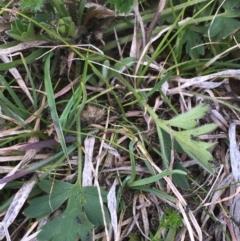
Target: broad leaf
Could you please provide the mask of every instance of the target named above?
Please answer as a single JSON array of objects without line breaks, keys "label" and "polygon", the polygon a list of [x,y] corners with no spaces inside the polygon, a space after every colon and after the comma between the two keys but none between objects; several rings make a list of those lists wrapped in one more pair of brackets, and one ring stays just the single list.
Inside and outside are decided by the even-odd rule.
[{"label": "broad leaf", "polygon": [[58,181],[50,182],[52,181],[47,180],[43,180],[43,181],[39,183],[39,187],[44,191],[47,193],[50,193],[50,195],[47,195],[33,199],[29,201],[30,205],[30,206],[25,209],[24,214],[29,217],[35,217],[38,219],[42,218],[50,214],[61,206],[68,198],[69,197],[72,190],[72,185],[64,182]]},{"label": "broad leaf", "polygon": [[168,125],[185,129],[190,129],[196,127],[197,123],[197,119],[199,119],[206,115],[207,111],[209,110],[209,106],[208,105],[200,104],[198,106],[183,114],[181,114],[169,120],[165,121],[164,122]]},{"label": "broad leaf", "polygon": [[[81,195],[82,204],[89,220],[95,225],[97,226],[102,225],[104,224],[102,215],[100,201],[98,195],[98,193],[96,187],[89,186],[81,189],[81,191],[82,197]],[[107,193],[102,188],[101,190],[102,198],[103,202],[107,202]],[[107,222],[111,221],[110,220],[107,209],[104,206],[105,214],[106,214],[105,217]]]},{"label": "broad leaf", "polygon": [[[50,214],[61,206],[64,202],[68,201],[67,207],[60,216],[52,220],[43,226],[41,231],[38,236],[38,240],[42,240],[46,241],[51,240],[75,240],[79,237],[83,240],[91,240],[91,231],[94,226],[104,225],[99,197],[97,188],[91,186],[80,188],[77,184],[73,185],[65,182],[59,181],[46,180],[39,183],[40,188],[50,194],[45,196],[34,199],[30,201],[30,206],[23,212],[30,217],[41,218]],[[107,202],[107,192],[101,188],[101,194],[103,202]],[[110,219],[107,208],[104,205],[104,213],[106,222],[109,223]]]},{"label": "broad leaf", "polygon": [[49,215],[56,210],[68,199],[69,195],[69,193],[65,193],[64,197],[63,195],[59,197],[54,196],[53,198],[49,197],[49,195],[42,196],[29,201],[29,203],[30,205],[25,209],[24,214],[29,217],[40,219],[48,215]]},{"label": "broad leaf", "polygon": [[209,143],[200,141],[196,141],[192,139],[193,135],[195,137],[202,134],[212,131],[218,126],[214,124],[211,124],[200,127],[190,130],[178,132],[176,131],[173,132],[173,135],[184,151],[200,165],[204,168],[211,173],[213,173],[212,167],[208,161],[213,159],[212,154],[207,150],[211,147],[215,145],[215,143]]},{"label": "broad leaf", "polygon": [[224,17],[218,16],[220,17],[216,17],[209,27],[210,29],[207,28],[207,31],[205,32],[205,36],[208,36],[209,32],[212,41],[218,41],[224,39],[229,36],[233,34],[235,32],[240,29],[240,22],[237,20],[232,18]]},{"label": "broad leaf", "polygon": [[[240,2],[235,0],[227,0],[226,2],[225,0],[222,6],[223,7],[225,11],[225,15],[229,17],[239,17],[240,15],[239,8],[240,10]],[[222,0],[219,0],[219,3],[222,4]]]},{"label": "broad leaf", "polygon": [[[213,168],[208,162],[213,159],[211,153],[207,150],[215,144],[213,143],[207,143],[199,141],[194,140],[198,136],[205,133],[212,131],[218,126],[214,124],[205,125],[200,127],[194,128],[197,124],[196,119],[203,117],[210,107],[207,105],[200,105],[194,108],[188,112],[178,116],[172,119],[167,121],[160,119],[156,114],[149,106],[145,104],[144,106],[147,110],[154,120],[157,126],[162,129],[170,135],[180,145],[182,150],[196,161],[200,165],[208,171],[208,172],[213,173]],[[177,131],[173,130],[170,126],[180,127],[188,130],[182,131]],[[164,145],[160,134],[159,140],[161,145]]]},{"label": "broad leaf", "polygon": [[203,45],[201,44],[203,43],[201,39],[202,38],[199,34],[188,28],[186,28],[183,37],[183,43],[187,42],[186,43],[186,53],[188,53],[192,59],[196,59],[199,58],[199,55],[203,55],[205,54],[205,50]]},{"label": "broad leaf", "polygon": [[75,186],[69,198],[69,203],[68,201],[67,209],[59,216],[46,224],[42,228],[42,230],[36,238],[40,241],[46,241],[50,240],[57,241],[76,240],[78,235],[82,240],[91,240],[91,231],[94,225],[90,222],[84,213],[83,214],[81,203],[81,199],[79,195],[79,192]]},{"label": "broad leaf", "polygon": [[[189,186],[188,181],[185,175],[175,174],[173,174],[172,177],[173,183],[179,187],[185,190],[189,190]],[[174,170],[181,170],[186,172],[187,174],[188,170],[182,166],[180,162],[176,161],[174,163]]]},{"label": "broad leaf", "polygon": [[72,188],[72,184],[65,182],[57,180],[53,180],[52,182],[48,180],[44,180],[38,183],[39,186],[44,192],[49,193],[51,192],[52,193],[55,195],[60,195],[64,192],[68,192],[71,191]]}]

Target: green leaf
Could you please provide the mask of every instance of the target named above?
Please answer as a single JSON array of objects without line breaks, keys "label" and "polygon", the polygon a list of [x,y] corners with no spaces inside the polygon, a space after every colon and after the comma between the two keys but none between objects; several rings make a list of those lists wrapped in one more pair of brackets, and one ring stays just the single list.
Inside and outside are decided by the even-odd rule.
[{"label": "green leaf", "polygon": [[[97,226],[102,225],[104,224],[102,214],[100,202],[98,195],[98,193],[96,187],[88,186],[89,187],[84,187],[81,189],[82,199],[82,204],[88,218],[93,224]],[[102,189],[101,190],[101,194],[103,202],[107,202],[107,192]],[[107,207],[104,207],[105,213],[105,218],[107,223],[111,222],[110,221],[109,213],[108,212],[106,208]]]},{"label": "green leaf", "polygon": [[[172,177],[173,183],[179,187],[185,190],[189,190],[189,185],[185,175],[173,174]],[[186,172],[187,174],[188,170],[182,166],[180,162],[176,161],[174,163],[174,170],[181,170]]]},{"label": "green leaf", "polygon": [[206,28],[205,36],[208,36],[209,32],[212,41],[218,41],[224,39],[229,36],[231,35],[239,29],[240,29],[240,23],[238,20],[231,18],[220,16],[218,17],[216,17],[213,22],[209,27],[210,28]]},{"label": "green leaf", "polygon": [[6,32],[9,36],[17,40],[22,40],[22,33],[27,31],[27,25],[19,19],[14,20],[11,24],[11,29]]},{"label": "green leaf", "polygon": [[210,107],[209,106],[204,104],[203,104],[198,105],[198,106],[183,114],[181,114],[169,120],[165,121],[164,122],[168,125],[185,129],[190,129],[196,127],[197,123],[197,119],[199,119],[206,115],[206,114]]},{"label": "green leaf", "polygon": [[33,38],[34,39],[36,37],[35,32],[34,25],[31,21],[28,25],[27,34],[29,37],[29,38]]},{"label": "green leaf", "polygon": [[198,59],[199,57],[199,55],[204,55],[205,51],[204,46],[201,44],[203,43],[201,39],[201,35],[200,35],[192,30],[188,28],[186,28],[186,29],[183,36],[183,40],[184,44],[186,41],[186,53],[188,53],[192,59]]},{"label": "green leaf", "polygon": [[40,13],[36,14],[36,15],[32,17],[32,19],[39,23],[48,23],[50,19],[51,20],[53,18],[53,14],[47,13]]},{"label": "green leaf", "polygon": [[[85,214],[81,212],[77,212],[77,210],[73,210],[72,212],[65,212],[59,216],[55,219],[46,224],[42,227],[42,231],[38,234],[37,239],[37,240],[42,241],[49,241],[47,240],[56,241],[65,241],[67,240],[72,241],[77,240],[78,235],[82,240],[91,240],[91,231],[93,227],[93,226],[84,215]],[[65,220],[69,220],[66,223]]]},{"label": "green leaf", "polygon": [[[218,126],[215,124],[205,124],[207,125],[203,125],[193,129],[187,131],[183,131],[181,132],[185,132],[189,134],[190,134],[190,138],[191,136],[192,135],[196,137],[207,133],[212,131]],[[212,144],[211,142],[210,144]]]},{"label": "green leaf", "polygon": [[129,1],[123,0],[108,0],[108,2],[115,5],[115,8],[118,14],[120,11],[120,13],[129,14],[132,9],[134,5],[135,0],[127,0]]},{"label": "green leaf", "polygon": [[176,174],[184,175],[187,173],[180,170],[173,170],[171,171],[165,170],[160,173],[156,175],[142,179],[135,181],[131,184],[128,186],[131,187],[142,186],[147,184],[154,183],[157,181],[158,181],[164,177],[169,175]]},{"label": "green leaf", "polygon": [[150,193],[154,195],[159,197],[159,198],[168,200],[172,202],[175,202],[175,198],[174,197],[170,195],[165,192],[163,192],[158,189],[156,189],[150,186],[142,185],[144,186],[140,186],[132,187],[130,188],[132,189],[143,192]]},{"label": "green leaf", "polygon": [[[164,135],[164,131],[158,126],[157,125],[157,129],[159,140],[161,144],[160,146],[161,150],[161,154],[163,163],[165,169],[168,169],[170,161],[171,149],[173,148],[171,140],[170,135],[167,136],[170,137],[166,140],[166,139],[163,138],[167,135]],[[165,139],[166,141],[165,143]]]},{"label": "green leaf", "polygon": [[45,180],[39,183],[39,187],[46,192],[51,194],[36,198],[29,201],[30,206],[25,209],[24,214],[29,217],[35,217],[38,219],[42,218],[50,214],[57,209],[67,200],[71,193],[72,189],[72,185],[64,182],[58,181],[53,182],[48,180]]},{"label": "green leaf", "polygon": [[[161,129],[163,140],[165,148],[166,156],[167,154],[168,159],[170,159],[171,153],[172,144],[171,141],[171,136],[165,131]],[[180,153],[184,153],[184,152],[181,147],[175,139],[173,141],[173,145],[175,150]]]},{"label": "green leaf", "polygon": [[20,33],[26,31],[27,31],[28,25],[25,20],[21,19],[17,19],[13,22],[12,23],[12,28],[15,27],[19,32]]},{"label": "green leaf", "polygon": [[[45,240],[43,241],[54,240],[58,241],[61,240],[75,240],[79,237],[83,240],[91,240],[91,231],[94,226],[99,226],[104,224],[102,214],[100,202],[97,187],[92,187],[94,186],[80,188],[77,184],[73,185],[65,182],[59,181],[46,180],[39,183],[40,188],[50,194],[45,196],[36,198],[30,201],[30,205],[24,212],[26,216],[40,218],[50,214],[61,206],[64,202],[68,201],[67,207],[60,216],[52,220],[43,226],[41,231],[38,236],[38,240]],[[110,217],[107,209],[104,205],[104,213],[106,222],[110,224]],[[107,192],[101,188],[101,194],[103,202],[107,202]]]},{"label": "green leaf", "polygon": [[44,192],[49,193],[51,192],[52,193],[55,195],[61,195],[61,193],[65,192],[69,192],[72,188],[72,184],[67,183],[62,181],[55,180],[49,181],[51,180],[44,180],[38,183],[39,186]]},{"label": "green leaf", "polygon": [[[208,171],[208,172],[213,173],[213,167],[207,162],[213,159],[211,153],[207,149],[215,144],[213,143],[207,143],[198,141],[194,141],[193,138],[205,133],[209,132],[215,129],[218,125],[211,124],[199,127],[192,129],[196,124],[196,119],[201,117],[205,115],[205,113],[210,107],[206,105],[200,105],[196,107],[188,112],[167,121],[160,119],[152,109],[147,105],[140,100],[144,106],[152,117],[156,124],[158,126],[170,135],[171,134],[181,147],[182,150],[196,161],[200,165]],[[168,126],[170,125],[180,127],[186,129],[188,129],[184,131],[175,131]],[[159,139],[161,140],[161,136]],[[162,145],[162,141],[160,144]]]},{"label": "green leaf", "polygon": [[27,11],[31,11],[35,12],[40,11],[43,7],[44,0],[21,0],[20,2],[20,6],[21,10]]},{"label": "green leaf", "polygon": [[129,144],[129,150],[130,150],[129,154],[131,165],[131,169],[132,169],[130,178],[128,182],[128,184],[130,184],[131,185],[135,179],[136,177],[136,164],[134,152],[134,147],[137,141],[138,140],[133,139]]},{"label": "green leaf", "polygon": [[76,240],[78,235],[82,240],[91,240],[91,231],[94,226],[88,219],[82,210],[81,199],[79,195],[79,191],[76,185],[73,189],[68,201],[67,209],[59,216],[53,220],[49,222],[42,227],[42,230],[37,237],[39,241],[46,241],[50,240],[57,241],[63,241],[70,240],[68,241]]},{"label": "green leaf", "polygon": [[11,24],[11,29],[7,31],[7,34],[11,37],[17,40],[23,41],[30,40],[42,40],[44,39],[40,36],[36,36],[33,23],[28,23],[24,20],[20,19],[15,19]]},{"label": "green leaf", "polygon": [[53,88],[52,83],[50,72],[50,60],[52,56],[52,53],[50,53],[45,56],[46,57],[44,67],[44,81],[45,89],[47,96],[48,103],[51,115],[55,129],[56,132],[60,143],[66,158],[68,161],[69,162],[68,154],[67,153],[67,149],[65,141],[61,123],[59,118],[57,110],[54,96],[54,92]]},{"label": "green leaf", "polygon": [[24,214],[29,217],[40,219],[46,216],[51,214],[52,212],[56,210],[62,205],[64,201],[66,201],[69,195],[69,193],[66,193],[65,196],[57,197],[52,198],[47,195],[30,200],[29,203],[30,205],[25,209]]},{"label": "green leaf", "polygon": [[209,143],[200,141],[196,141],[192,140],[192,136],[197,136],[214,130],[214,129],[218,126],[214,124],[210,124],[208,125],[207,125],[190,130],[184,131],[179,132],[175,131],[173,133],[174,136],[184,151],[200,165],[204,168],[211,173],[213,173],[213,171],[212,166],[208,163],[210,162],[208,161],[213,159],[212,154],[207,150],[214,145],[216,144],[214,143]]},{"label": "green leaf", "polygon": [[[235,17],[240,16],[239,10],[240,4],[240,2],[235,0],[227,0],[226,2],[225,0],[222,6],[229,17],[232,17],[232,14],[229,13],[235,13]],[[223,1],[219,0],[220,5],[222,2]]]}]

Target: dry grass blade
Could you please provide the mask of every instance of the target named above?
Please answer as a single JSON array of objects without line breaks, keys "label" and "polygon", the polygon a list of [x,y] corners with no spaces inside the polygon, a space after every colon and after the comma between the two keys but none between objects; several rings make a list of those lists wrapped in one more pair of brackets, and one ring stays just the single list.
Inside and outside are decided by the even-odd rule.
[{"label": "dry grass blade", "polygon": [[[6,177],[10,177],[11,176],[15,173],[16,173],[19,168],[21,167],[21,163],[17,164],[6,176]],[[4,186],[8,183],[6,182],[2,183],[0,183],[0,190],[4,188]]]},{"label": "dry grass blade", "polygon": [[95,138],[93,137],[87,137],[84,142],[84,154],[85,152],[84,164],[82,176],[82,186],[92,186],[93,174],[92,175],[93,161],[93,153],[95,141]]},{"label": "dry grass blade", "polygon": [[113,228],[114,234],[114,240],[117,241],[118,241],[120,237],[120,233],[118,231],[117,213],[117,208],[116,191],[116,187],[118,184],[119,183],[117,179],[115,179],[113,184],[109,191],[107,198],[108,200],[108,208],[110,212],[111,218],[111,224]]},{"label": "dry grass blade", "polygon": [[[137,3],[136,3],[133,10],[134,10],[135,15],[134,28],[133,39],[131,47],[129,56],[138,58],[141,51],[140,50],[144,48],[146,46],[146,42],[145,31],[143,21],[141,16],[139,12],[139,8]],[[138,34],[139,25],[140,26],[142,38],[140,39],[139,40],[137,36]]]},{"label": "dry grass blade", "polygon": [[140,193],[139,200],[139,205],[138,210],[139,208],[141,212],[141,216],[143,221],[144,233],[146,237],[149,237],[149,228],[150,224],[149,226],[148,212],[146,208],[150,205],[150,201],[146,199],[145,195],[141,194]]},{"label": "dry grass blade", "polygon": [[28,49],[42,45],[47,43],[47,41],[27,41],[23,43],[19,43],[18,45],[4,49],[0,49],[0,55],[6,55],[21,51],[27,49]]},{"label": "dry grass blade", "polygon": [[22,207],[26,201],[32,189],[36,183],[37,182],[35,178],[29,182],[24,184],[21,188],[16,194],[11,204],[8,209],[7,213],[6,213],[2,222],[2,226],[0,228],[0,240],[1,240],[5,237],[6,233],[5,232],[3,226],[7,228],[11,225],[17,216],[20,211]]},{"label": "dry grass blade", "polygon": [[[239,214],[240,202],[240,195],[238,195],[229,200],[228,203],[229,207],[230,207],[229,211],[230,215],[226,214],[226,219],[228,219],[231,225],[229,225],[232,230],[233,230],[232,233],[236,236],[234,237],[239,237],[240,233],[239,226],[238,222],[234,220],[239,220],[240,216]],[[236,187],[231,187],[231,192],[236,192]],[[226,212],[225,209],[225,207],[222,207],[224,205],[221,205],[222,209]]]},{"label": "dry grass blade", "polygon": [[156,10],[153,18],[148,28],[146,36],[146,41],[148,41],[150,37],[152,31],[156,23],[161,15],[161,13],[163,10],[165,6],[166,2],[166,0],[160,0],[158,6]]},{"label": "dry grass blade", "polygon": [[[239,74],[240,74],[240,70],[224,70],[226,71],[221,71],[213,74],[202,76],[200,76],[194,77],[190,79],[179,78],[173,79],[181,83],[181,82],[185,83],[183,84],[178,87],[170,89],[168,93],[171,94],[178,93],[179,90],[182,90],[192,86],[200,87],[201,85],[201,83],[205,82],[208,80],[212,80],[218,78],[216,77],[220,77],[225,78],[226,76],[234,78],[238,78]],[[216,83],[214,86],[212,82],[211,85],[212,86],[206,86],[209,87],[215,88],[217,87],[224,83],[226,80],[224,82]]]},{"label": "dry grass blade", "polygon": [[229,131],[230,149],[230,153],[231,161],[232,173],[235,180],[235,181],[239,181],[240,179],[240,154],[238,146],[236,140],[236,125],[233,123],[231,123],[229,127]]}]

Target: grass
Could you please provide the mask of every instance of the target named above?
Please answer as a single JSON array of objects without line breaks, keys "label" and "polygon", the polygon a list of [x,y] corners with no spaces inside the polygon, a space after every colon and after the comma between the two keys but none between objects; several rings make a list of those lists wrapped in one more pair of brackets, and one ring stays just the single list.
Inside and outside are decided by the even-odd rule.
[{"label": "grass", "polygon": [[[74,240],[199,240],[237,240],[238,217],[236,211],[238,207],[238,167],[239,111],[238,62],[239,16],[237,3],[233,1],[212,1],[200,0],[181,3],[175,0],[157,3],[142,1],[131,11],[131,7],[120,9],[131,14],[115,16],[115,10],[122,6],[112,0],[103,8],[91,8],[83,0],[74,8],[73,3],[54,1],[38,1],[34,4],[29,1],[21,1],[18,9],[13,1],[0,1],[2,18],[7,24],[0,47],[0,71],[1,140],[0,145],[1,177],[0,181],[1,197],[1,216],[0,239],[15,240]],[[151,26],[150,33],[146,26]]]}]

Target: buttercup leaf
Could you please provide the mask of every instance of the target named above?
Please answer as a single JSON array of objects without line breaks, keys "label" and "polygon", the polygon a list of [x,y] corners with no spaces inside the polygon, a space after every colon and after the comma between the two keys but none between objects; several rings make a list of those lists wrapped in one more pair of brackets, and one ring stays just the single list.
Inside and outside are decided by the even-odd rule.
[{"label": "buttercup leaf", "polygon": [[203,117],[207,112],[209,110],[209,106],[204,104],[203,104],[198,105],[198,106],[183,114],[181,114],[169,120],[165,121],[164,122],[168,125],[185,129],[190,129],[196,127],[197,123],[197,119],[199,119]]},{"label": "buttercup leaf", "polygon": [[[80,188],[77,184],[73,185],[68,183],[59,181],[46,180],[39,183],[40,188],[50,194],[45,196],[34,199],[30,201],[30,205],[24,212],[27,216],[40,219],[50,214],[61,206],[65,202],[67,201],[67,207],[61,215],[47,223],[43,226],[41,231],[38,236],[38,240],[42,240],[46,241],[51,240],[55,241],[64,240],[75,240],[79,237],[83,240],[91,240],[92,227],[104,224],[102,214],[100,202],[97,189],[96,187],[90,186]],[[101,193],[103,202],[107,202],[107,192],[101,188]],[[109,213],[104,205],[104,208],[105,219],[108,224],[110,221]]]}]

